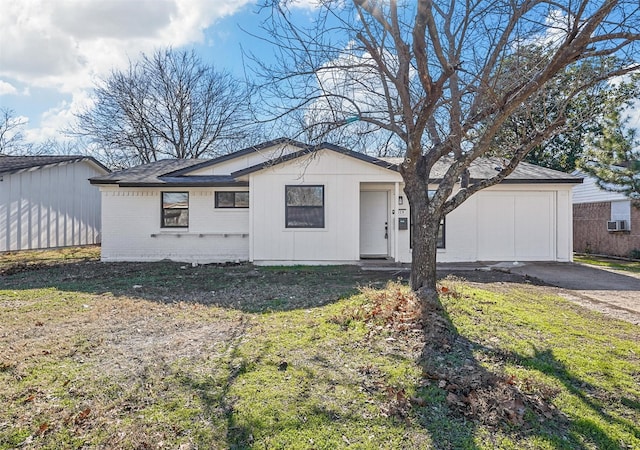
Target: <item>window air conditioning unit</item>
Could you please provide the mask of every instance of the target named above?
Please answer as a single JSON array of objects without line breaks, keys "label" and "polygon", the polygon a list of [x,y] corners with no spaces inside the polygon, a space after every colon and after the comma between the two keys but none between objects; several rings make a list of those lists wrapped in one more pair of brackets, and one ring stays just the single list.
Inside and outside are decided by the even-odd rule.
[{"label": "window air conditioning unit", "polygon": [[616,231],[625,231],[628,229],[627,225],[626,220],[617,220],[615,221],[607,221],[607,231],[611,232]]}]

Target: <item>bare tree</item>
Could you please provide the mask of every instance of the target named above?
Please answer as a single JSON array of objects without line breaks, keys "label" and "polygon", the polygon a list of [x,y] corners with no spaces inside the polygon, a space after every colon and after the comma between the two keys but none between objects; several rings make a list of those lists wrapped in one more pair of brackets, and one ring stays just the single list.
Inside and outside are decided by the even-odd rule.
[{"label": "bare tree", "polygon": [[[263,103],[272,111],[280,108],[279,118],[298,109],[312,110],[316,121],[308,125],[338,128],[352,117],[386,134],[405,156],[400,168],[411,209],[413,232],[411,286],[422,299],[425,313],[439,307],[436,291],[436,236],[441,219],[478,191],[502,182],[531,151],[567,129],[567,109],[576,96],[606,89],[607,80],[638,70],[637,42],[640,37],[640,6],[636,0],[573,0],[559,1],[529,0],[459,1],[424,0],[412,1],[384,0],[322,1],[312,28],[296,26],[285,2],[271,1],[273,15],[266,39],[276,46],[280,60],[271,65],[261,64],[257,71],[265,76]],[[504,165],[489,179],[469,179],[470,164],[493,151],[501,151],[505,156]],[[428,195],[434,164],[446,162],[447,168],[432,197]],[[560,82],[564,84],[561,96],[552,95]],[[521,124],[513,118],[527,118]]]},{"label": "bare tree", "polygon": [[25,143],[22,130],[26,124],[26,120],[15,117],[14,111],[6,108],[0,108],[0,155],[21,154],[28,152],[29,145]]},{"label": "bare tree", "polygon": [[177,51],[170,48],[157,51],[151,56],[143,55],[139,62],[130,62],[128,70],[115,70],[106,78],[99,81],[94,92],[94,104],[77,114],[77,122],[70,134],[86,138],[114,165],[126,166],[138,163],[145,163],[165,158],[190,158],[209,157],[225,153],[231,144],[246,137],[249,114],[250,98],[248,90],[228,73],[215,71],[213,67],[207,65],[192,51]]}]

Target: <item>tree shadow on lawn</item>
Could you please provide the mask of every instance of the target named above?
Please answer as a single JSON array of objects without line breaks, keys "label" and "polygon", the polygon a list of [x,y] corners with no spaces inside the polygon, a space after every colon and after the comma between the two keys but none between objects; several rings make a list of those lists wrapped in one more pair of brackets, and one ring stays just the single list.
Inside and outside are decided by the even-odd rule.
[{"label": "tree shadow on lawn", "polygon": [[237,309],[249,313],[284,311],[322,306],[357,293],[360,285],[383,286],[389,279],[390,274],[385,272],[366,272],[355,266],[257,267],[249,264],[227,265],[200,265],[193,267],[187,264],[163,261],[150,263],[114,263],[92,262],[39,267],[0,276],[3,286],[8,289],[27,289],[46,288],[100,295],[109,294],[169,304],[183,302]]},{"label": "tree shadow on lawn", "polygon": [[[168,261],[137,263],[112,263],[96,261],[89,261],[79,263],[22,265],[0,275],[0,286],[14,290],[45,288],[99,295],[108,294],[142,299],[159,303],[187,302],[235,309],[250,313],[285,311],[322,306],[357,293],[362,286],[383,287],[389,280],[401,280],[410,274],[406,271],[368,271],[352,265],[338,266],[313,266],[259,267],[248,264],[213,264],[192,266],[188,264]],[[530,282],[525,277],[497,271],[466,271],[459,274],[466,280],[482,282]],[[451,273],[438,270],[438,275],[443,277]]]},{"label": "tree shadow on lawn", "polygon": [[[435,442],[445,443],[439,448],[481,448],[473,441],[479,424],[485,427],[490,433],[482,439],[485,447],[493,445],[497,446],[501,439],[495,437],[499,434],[513,438],[518,446],[518,440],[532,438],[545,441],[551,448],[598,448],[617,449],[632,448],[633,443],[624,443],[611,437],[598,421],[618,426],[635,439],[640,439],[640,428],[631,421],[618,418],[607,412],[605,402],[597,398],[598,394],[606,395],[601,388],[588,384],[575,375],[560,361],[554,356],[552,349],[534,350],[534,356],[527,356],[514,352],[504,352],[472,341],[460,334],[447,313],[443,310],[430,312],[430,323],[425,329],[425,343],[421,360],[425,376],[444,391],[440,396],[446,398],[441,406],[447,410],[446,421],[456,423],[460,426],[443,426],[442,417],[437,417],[428,406],[423,409],[425,415],[422,424],[432,433]],[[522,367],[535,370],[555,379],[589,411],[589,417],[571,418],[555,408],[552,402],[559,392],[547,386],[528,387],[514,377],[496,373],[483,366],[476,355],[501,362],[510,362]],[[620,402],[637,410],[637,400],[622,398]]]},{"label": "tree shadow on lawn", "polygon": [[[502,435],[516,440],[537,437],[553,448],[583,448],[590,445],[602,448],[624,448],[590,418],[572,419],[563,416],[549,406],[554,396],[543,397],[519,390],[511,380],[484,367],[475,354],[480,353],[540,371],[557,379],[597,417],[604,422],[617,424],[640,440],[640,433],[636,425],[614,417],[606,411],[604,403],[589,394],[596,389],[576,377],[555,357],[550,349],[538,351],[532,356],[500,352],[469,340],[460,334],[447,314],[444,310],[434,313],[425,330],[425,344],[421,361],[425,383],[416,387],[417,394],[425,400],[424,404],[402,400],[421,426],[430,433],[436,448],[477,448],[490,446],[494,435]],[[53,288],[90,294],[113,294],[162,303],[189,302],[235,309],[251,313],[282,311],[322,306],[357,292],[359,285],[383,286],[394,274],[383,272],[365,272],[354,266],[279,268],[259,268],[248,265],[223,267],[213,265],[192,267],[181,263],[162,262],[158,263],[94,263],[70,264],[1,276],[4,289]],[[211,413],[222,410],[226,418],[228,446],[238,448],[249,445],[254,431],[251,424],[239,423],[234,407],[236,399],[231,398],[229,390],[248,369],[245,365],[236,366],[230,357],[226,379],[213,386],[209,382],[185,377],[184,382],[200,397]],[[621,398],[622,403],[636,410],[640,409],[638,400]],[[322,421],[333,420],[333,412],[316,410]],[[236,338],[229,350],[232,357],[238,342]],[[477,444],[478,433],[482,434],[482,444]]]}]

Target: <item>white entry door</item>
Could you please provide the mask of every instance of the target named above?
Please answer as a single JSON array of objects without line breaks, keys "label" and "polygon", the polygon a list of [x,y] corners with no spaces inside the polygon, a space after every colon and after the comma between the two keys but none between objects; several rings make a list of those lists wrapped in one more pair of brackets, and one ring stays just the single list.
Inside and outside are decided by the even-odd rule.
[{"label": "white entry door", "polygon": [[360,191],[360,253],[361,257],[388,257],[388,195],[386,191]]}]

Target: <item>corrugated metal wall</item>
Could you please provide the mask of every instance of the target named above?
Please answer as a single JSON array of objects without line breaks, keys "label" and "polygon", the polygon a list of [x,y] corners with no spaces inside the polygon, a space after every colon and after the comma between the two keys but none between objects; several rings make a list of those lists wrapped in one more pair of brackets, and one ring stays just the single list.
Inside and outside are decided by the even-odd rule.
[{"label": "corrugated metal wall", "polygon": [[104,174],[95,165],[87,161],[82,161],[32,169],[8,175],[3,175],[0,184],[0,251],[9,251],[94,244],[99,242],[100,224],[100,194],[97,187],[90,185],[88,178]]}]

